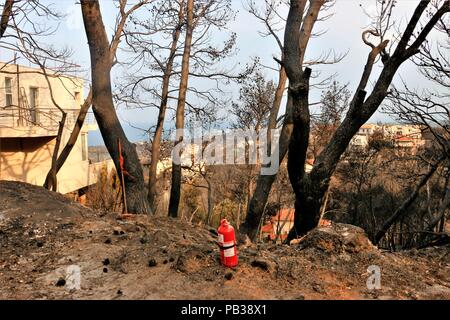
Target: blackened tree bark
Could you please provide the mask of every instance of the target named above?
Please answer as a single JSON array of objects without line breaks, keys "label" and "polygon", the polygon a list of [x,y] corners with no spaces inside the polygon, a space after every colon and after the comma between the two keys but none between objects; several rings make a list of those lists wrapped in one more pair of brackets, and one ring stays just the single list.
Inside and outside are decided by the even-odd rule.
[{"label": "blackened tree bark", "polygon": [[[75,123],[68,140],[58,157],[56,163],[56,174],[61,169],[71,152],[77,141],[89,109],[92,104],[92,89],[91,87],[85,100],[81,106]],[[118,46],[127,20],[130,15],[148,2],[148,0],[141,1],[135,4],[128,10],[126,10],[127,0],[120,0],[119,4],[120,12],[118,22],[116,26],[116,29],[109,48],[110,54],[110,60],[111,66],[113,66]],[[46,178],[46,180],[50,179],[50,171]]]},{"label": "blackened tree bark", "polygon": [[[194,8],[194,0],[187,0],[187,15],[186,32],[182,62],[181,80],[180,81],[178,101],[176,113],[176,130],[183,130],[184,128],[186,97],[189,75],[189,67],[193,34],[194,24],[194,16],[193,12]],[[182,172],[181,163],[176,163],[172,160],[172,179],[171,192],[169,204],[169,216],[173,217],[177,217],[181,195],[181,186]],[[180,136],[176,142],[174,147],[183,142],[183,136]]]},{"label": "blackened tree bark", "polygon": [[[44,183],[44,187],[48,189],[56,192],[58,184],[57,179],[57,160],[61,143],[63,133],[66,121],[67,113],[56,101],[53,92],[52,86],[50,81],[46,70],[44,65],[40,64],[41,69],[44,74],[49,89],[51,100],[54,106],[60,111],[61,115],[61,119],[59,123],[54,149],[52,155],[51,167]],[[36,62],[38,61],[36,58]]]},{"label": "blackened tree bark", "polygon": [[[70,135],[68,140],[65,145],[58,157],[56,161],[56,172],[57,174],[64,164],[71,152],[77,141],[82,128],[89,109],[92,103],[92,90],[90,89],[87,97],[84,102],[81,106],[80,111],[75,122],[74,127]],[[50,172],[47,176],[46,180],[49,179]]]},{"label": "blackened tree bark", "polygon": [[184,21],[184,10],[183,6],[180,6],[178,14],[179,22],[173,33],[173,39],[170,47],[170,51],[166,66],[165,66],[163,75],[162,84],[161,102],[160,104],[158,118],[154,136],[152,141],[151,150],[151,158],[149,172],[149,179],[148,200],[153,212],[156,210],[156,203],[155,203],[157,192],[157,165],[159,160],[161,148],[161,142],[164,124],[165,116],[169,98],[169,89],[170,81],[173,69],[173,66],[177,50],[179,39]]},{"label": "blackened tree bark", "polygon": [[[421,1],[416,8],[392,56],[388,56],[384,49],[388,43],[384,40],[377,46],[373,45],[359,85],[352,101],[347,115],[332,137],[329,143],[318,157],[310,175],[302,174],[302,169],[293,170],[293,174],[289,171],[292,186],[296,195],[296,208],[294,226],[288,236],[287,241],[304,234],[316,226],[320,217],[320,209],[332,175],[342,154],[346,149],[351,139],[359,129],[376,111],[386,96],[393,78],[401,64],[417,53],[430,32],[445,13],[450,12],[450,1],[445,1],[437,11],[431,15],[429,20],[414,39],[413,34],[430,1]],[[286,68],[290,83],[290,95],[294,101],[294,110],[300,110],[303,116],[294,116],[294,131],[299,131],[292,136],[289,151],[289,161],[303,167],[306,151],[304,147],[307,142],[307,124],[306,120],[309,116],[307,110],[302,109],[300,105],[306,105],[300,100],[308,100],[302,91],[305,85],[300,79],[305,79],[304,73],[295,61],[296,57],[299,53],[297,49],[301,39],[298,29],[299,10],[296,1],[292,1],[286,29],[285,46]],[[366,94],[365,87],[377,54],[381,54],[384,66],[371,94],[365,100]],[[310,11],[317,2],[310,3]],[[408,43],[413,39],[412,45]],[[294,84],[299,81],[299,86]]]},{"label": "blackened tree bark", "polygon": [[[102,17],[98,0],[93,1],[89,0],[82,0],[81,5],[85,29],[89,45],[91,60],[92,88],[92,102],[94,114],[106,146],[114,162],[116,169],[119,174],[124,174],[124,182],[126,191],[128,210],[132,213],[149,213],[150,211],[145,190],[142,168],[134,145],[129,142],[118,119],[113,102],[110,74],[112,66],[110,56],[110,47]],[[122,146],[124,161],[124,168],[126,172],[121,172],[119,160],[118,141]]]},{"label": "blackened tree bark", "polygon": [[6,0],[3,7],[2,16],[0,22],[0,38],[2,38],[7,29],[9,20],[12,13],[13,6],[14,2],[14,0]]},{"label": "blackened tree bark", "polygon": [[304,165],[306,160],[310,128],[309,95],[309,81],[311,74],[311,69],[307,68],[303,70],[302,65],[307,43],[311,36],[312,29],[318,17],[319,12],[325,1],[310,1],[310,5],[304,21],[302,21],[305,1],[292,1],[286,24],[284,54],[285,58],[284,63],[289,80],[288,99],[288,105],[292,103],[292,115],[293,127],[288,150],[288,168],[289,178],[296,197],[294,227],[290,235],[301,234],[314,227],[318,222],[321,204],[318,200],[322,189],[320,185],[314,185],[305,173]]},{"label": "blackened tree bark", "polygon": [[[316,226],[320,217],[320,210],[332,175],[341,156],[346,149],[351,139],[359,129],[373,114],[378,108],[386,96],[392,80],[401,64],[417,53],[420,47],[436,24],[450,9],[450,1],[446,1],[433,13],[428,16],[429,20],[420,31],[414,35],[415,30],[430,2],[424,0],[419,3],[406,27],[404,32],[392,56],[386,53],[385,49],[388,42],[380,36],[380,44],[374,46],[364,38],[366,33],[363,33],[363,39],[371,48],[359,85],[350,104],[349,110],[345,118],[333,135],[330,141],[317,158],[312,171],[306,175],[304,171],[304,165],[309,137],[309,126],[308,91],[310,70],[302,68],[303,60],[312,29],[317,19],[318,14],[325,2],[310,0],[308,12],[304,14],[307,0],[291,0],[289,13],[286,25],[284,43],[284,58],[281,62],[285,68],[289,81],[287,111],[292,113],[286,117],[283,129],[288,133],[292,130],[292,136],[289,145],[289,157],[288,168],[291,182],[296,198],[296,209],[294,226],[287,239],[288,242],[297,236],[301,236]],[[265,201],[258,201],[249,211],[242,230],[254,239],[262,215]],[[365,89],[377,56],[381,56],[384,66],[370,95],[366,98],[367,93]],[[265,180],[261,187],[256,189],[254,198],[261,200],[267,200],[267,195],[275,176],[261,176],[259,180]],[[284,156],[280,137],[280,160]],[[377,35],[373,30],[372,35]]]},{"label": "blackened tree bark", "polygon": [[[248,235],[252,240],[256,239],[258,227],[262,218],[263,212],[269,196],[271,188],[276,178],[276,174],[272,175],[259,175],[257,181],[255,191],[249,205],[247,215],[245,220],[240,227],[240,232]],[[276,37],[278,45],[282,52],[282,60],[280,61],[281,67],[279,71],[279,82],[269,119],[269,129],[274,129],[276,126],[276,120],[287,80],[285,57],[285,49],[280,40]],[[285,157],[288,151],[289,143],[293,128],[293,108],[292,99],[288,99],[284,120],[278,143],[274,152],[279,152],[279,162],[281,163]],[[310,37],[304,37],[299,46],[298,60],[299,66],[303,65],[304,56]],[[313,15],[309,15],[302,28],[304,31],[303,35],[311,34],[317,16]],[[300,16],[297,27],[299,31],[302,23],[302,19],[307,2],[307,0],[304,0],[293,3]],[[323,4],[323,0],[318,2]],[[286,35],[288,33],[286,28]],[[269,140],[271,143],[275,143]]]}]

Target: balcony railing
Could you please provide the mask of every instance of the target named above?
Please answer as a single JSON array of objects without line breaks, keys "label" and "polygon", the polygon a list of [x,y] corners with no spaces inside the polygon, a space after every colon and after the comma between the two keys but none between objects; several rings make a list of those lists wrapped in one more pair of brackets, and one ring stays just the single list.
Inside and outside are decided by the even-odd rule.
[{"label": "balcony railing", "polygon": [[[61,113],[57,108],[45,107],[39,107],[35,109],[24,108],[20,108],[16,106],[11,106],[9,107],[4,107],[0,108],[0,128],[36,127],[40,127],[49,130],[57,130],[61,119]],[[80,109],[63,109],[67,113],[66,122],[66,126],[73,126],[75,123],[79,113]],[[88,113],[84,123],[88,125],[96,124],[95,119],[92,113]]]}]

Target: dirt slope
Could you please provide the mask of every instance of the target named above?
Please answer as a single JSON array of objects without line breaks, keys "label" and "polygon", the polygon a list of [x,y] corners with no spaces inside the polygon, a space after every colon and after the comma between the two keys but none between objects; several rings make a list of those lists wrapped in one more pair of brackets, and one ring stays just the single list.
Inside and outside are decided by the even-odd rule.
[{"label": "dirt slope", "polygon": [[[218,262],[218,250],[213,233],[206,228],[166,218],[139,216],[132,220],[121,221],[113,214],[95,212],[78,204],[72,203],[62,196],[39,187],[15,182],[0,181],[0,299],[293,299],[450,299],[450,268],[449,246],[397,253],[382,253],[368,241],[362,230],[353,226],[337,224],[312,231],[300,244],[289,246],[263,245],[239,246],[239,266],[233,270],[222,268]],[[67,267],[73,265],[81,267],[81,289],[72,291],[65,282]],[[366,283],[369,276],[367,269],[371,264],[381,267],[381,290],[368,290]]]}]

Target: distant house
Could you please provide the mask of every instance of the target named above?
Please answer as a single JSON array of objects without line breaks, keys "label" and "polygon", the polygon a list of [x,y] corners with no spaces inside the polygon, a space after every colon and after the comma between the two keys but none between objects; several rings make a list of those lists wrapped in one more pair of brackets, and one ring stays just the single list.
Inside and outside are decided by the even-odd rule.
[{"label": "distant house", "polygon": [[365,124],[361,126],[361,127],[352,139],[350,143],[351,146],[362,147],[367,147],[369,143],[369,137],[375,133],[376,131],[380,129],[380,126],[373,124]]},{"label": "distant house", "polygon": [[277,239],[278,240],[282,240],[286,239],[288,234],[290,230],[294,224],[294,217],[295,209],[291,208],[289,209],[280,209],[275,216],[271,217],[268,223],[267,223],[261,227],[261,234],[264,239],[273,240]]},{"label": "distant house", "polygon": [[[291,208],[289,209],[282,209],[278,211],[276,215],[271,217],[269,221],[261,227],[261,235],[263,239],[268,240],[275,241],[273,240],[282,241],[286,239],[290,231],[294,225],[295,209]],[[327,219],[321,218],[318,225],[320,227],[325,227],[331,225],[332,221]]]},{"label": "distant house", "polygon": [[393,142],[393,145],[398,148],[408,149],[414,151],[415,151],[426,143],[422,135],[422,128],[416,125],[396,124],[364,124],[355,135],[352,139],[350,143],[351,146],[360,147],[367,147],[369,144],[369,138],[376,132],[382,133],[386,138]]},{"label": "distant house", "polygon": [[[0,90],[0,179],[25,182],[37,185],[42,185],[51,166],[51,160],[56,141],[61,113],[52,102],[48,84],[40,69],[13,64],[7,64],[1,63]],[[58,175],[57,190],[62,194],[73,192],[95,183],[97,179],[97,173],[104,163],[90,163],[88,156],[88,132],[97,128],[93,119],[88,116],[72,151]],[[55,101],[68,113],[61,141],[61,150],[68,140],[83,101],[83,80],[72,76],[65,75],[60,77],[49,77]],[[50,69],[47,74],[55,74]]]}]

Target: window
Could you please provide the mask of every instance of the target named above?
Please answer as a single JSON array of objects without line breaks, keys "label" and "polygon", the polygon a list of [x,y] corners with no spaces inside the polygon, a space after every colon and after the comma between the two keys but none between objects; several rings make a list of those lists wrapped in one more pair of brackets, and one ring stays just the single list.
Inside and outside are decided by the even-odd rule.
[{"label": "window", "polygon": [[38,105],[38,88],[34,87],[30,87],[29,107],[30,109],[31,119],[32,123],[37,124],[39,120],[38,117],[38,109],[37,111]]},{"label": "window", "polygon": [[13,103],[12,98],[12,78],[6,77],[5,80],[5,107],[12,106]]},{"label": "window", "polygon": [[80,92],[74,92],[74,99],[77,105],[75,106],[78,107],[79,107],[81,103],[81,96]]},{"label": "window", "polygon": [[87,159],[87,135],[85,134],[81,134],[81,147],[82,157],[82,161],[86,161]]}]

